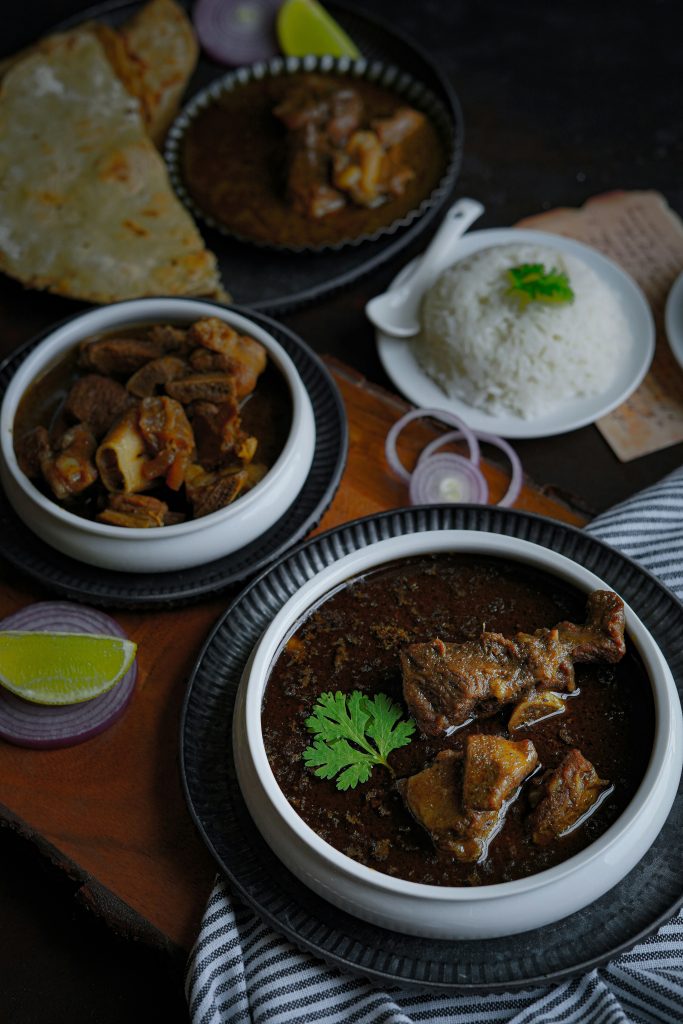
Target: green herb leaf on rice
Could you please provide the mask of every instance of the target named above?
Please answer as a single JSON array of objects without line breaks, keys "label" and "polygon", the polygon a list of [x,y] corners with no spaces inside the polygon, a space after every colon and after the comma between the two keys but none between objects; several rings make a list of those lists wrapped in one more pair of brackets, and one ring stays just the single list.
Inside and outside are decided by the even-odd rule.
[{"label": "green herb leaf on rice", "polygon": [[574,298],[574,293],[571,288],[567,275],[553,268],[546,272],[545,265],[540,264],[522,264],[507,270],[506,275],[509,285],[505,294],[518,301],[520,309],[525,309],[529,303],[533,301],[548,304],[562,304],[571,302]]},{"label": "green herb leaf on rice", "polygon": [[374,765],[380,764],[392,771],[387,759],[391,751],[408,744],[415,729],[413,720],[401,721],[402,709],[381,692],[372,700],[357,690],[348,695],[338,692],[334,694],[324,693],[320,695],[311,715],[306,721],[307,728],[315,735],[313,745],[308,747],[302,755],[307,766],[315,769],[315,774],[321,778],[331,779],[337,776],[336,786],[340,790],[353,788],[369,779]]}]

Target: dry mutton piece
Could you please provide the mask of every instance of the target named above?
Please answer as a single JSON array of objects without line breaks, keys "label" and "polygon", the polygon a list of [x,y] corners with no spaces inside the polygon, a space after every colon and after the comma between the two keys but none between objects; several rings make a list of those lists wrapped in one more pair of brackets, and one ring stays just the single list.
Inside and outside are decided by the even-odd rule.
[{"label": "dry mutton piece", "polygon": [[612,591],[595,591],[588,597],[586,622],[581,625],[563,621],[551,629],[540,629],[531,634],[519,633],[511,639],[499,633],[483,632],[478,638],[461,643],[445,643],[438,639],[410,645],[401,652],[404,698],[422,733],[426,735],[440,735],[462,725],[476,717],[495,713],[501,705],[522,699],[535,690],[571,692],[575,689],[574,664],[584,662],[617,663],[625,654],[623,601]]}]

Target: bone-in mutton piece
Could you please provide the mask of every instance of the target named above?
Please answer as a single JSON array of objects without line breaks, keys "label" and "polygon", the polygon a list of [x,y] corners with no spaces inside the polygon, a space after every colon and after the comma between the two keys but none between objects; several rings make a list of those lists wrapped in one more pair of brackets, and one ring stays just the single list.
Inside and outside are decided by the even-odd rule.
[{"label": "bone-in mutton piece", "polygon": [[484,632],[477,638],[460,644],[443,642],[439,639],[410,645],[401,652],[404,698],[422,734],[439,735],[476,717],[493,713],[503,704],[517,700],[534,690],[571,691],[575,689],[574,664],[589,662],[617,663],[625,654],[623,601],[611,591],[595,591],[588,597],[586,622],[581,625],[563,621],[551,629],[540,629],[531,634],[519,633],[511,639],[498,633]]}]

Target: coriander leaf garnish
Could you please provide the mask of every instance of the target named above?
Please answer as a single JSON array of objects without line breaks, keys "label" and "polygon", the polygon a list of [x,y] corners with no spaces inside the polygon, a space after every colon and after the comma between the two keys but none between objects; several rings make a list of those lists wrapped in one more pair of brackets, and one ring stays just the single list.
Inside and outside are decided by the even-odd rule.
[{"label": "coriander leaf garnish", "polygon": [[311,716],[306,720],[307,729],[315,735],[313,745],[308,747],[302,755],[307,766],[313,768],[317,777],[331,779],[338,775],[336,785],[339,790],[353,788],[369,779],[374,765],[380,764],[392,771],[387,759],[391,751],[408,744],[416,726],[412,720],[401,721],[402,709],[381,692],[372,700],[357,690],[348,695],[338,692],[320,694]]},{"label": "coriander leaf garnish", "polygon": [[532,301],[553,304],[567,303],[574,299],[574,293],[571,288],[566,274],[553,267],[547,272],[543,264],[523,264],[506,270],[506,274],[509,284],[506,294],[518,301],[522,310]]}]

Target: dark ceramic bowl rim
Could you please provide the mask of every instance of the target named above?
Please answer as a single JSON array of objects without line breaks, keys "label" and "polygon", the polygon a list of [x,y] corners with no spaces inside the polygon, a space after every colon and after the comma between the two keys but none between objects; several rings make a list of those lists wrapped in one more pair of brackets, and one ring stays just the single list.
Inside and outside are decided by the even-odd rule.
[{"label": "dark ceramic bowl rim", "polygon": [[[445,104],[426,86],[409,73],[401,70],[395,65],[376,60],[307,56],[303,57],[277,57],[228,72],[195,94],[176,117],[167,133],[164,154],[172,186],[181,201],[193,216],[224,236],[266,250],[293,253],[335,252],[393,235],[414,223],[442,201],[452,188],[460,163],[460,154],[457,138],[457,126]],[[446,165],[437,185],[418,205],[402,216],[370,233],[314,245],[286,245],[264,242],[231,230],[196,203],[186,186],[181,167],[181,150],[185,135],[195,118],[222,95],[240,88],[252,81],[295,74],[303,71],[307,73],[344,75],[350,78],[363,78],[379,85],[410,101],[430,118],[447,151]]]}]

